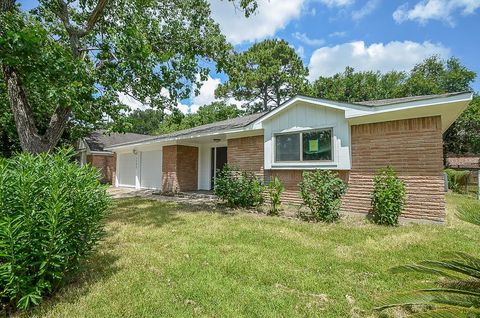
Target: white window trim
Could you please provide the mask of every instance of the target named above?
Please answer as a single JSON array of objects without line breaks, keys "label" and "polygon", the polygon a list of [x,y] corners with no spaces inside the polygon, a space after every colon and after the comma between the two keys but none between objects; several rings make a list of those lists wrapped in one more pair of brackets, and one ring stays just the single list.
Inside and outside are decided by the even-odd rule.
[{"label": "white window trim", "polygon": [[[315,168],[319,167],[330,168],[334,168],[338,165],[338,161],[336,141],[336,132],[337,128],[336,125],[325,125],[320,127],[310,128],[297,128],[289,129],[284,131],[272,133],[271,168],[296,168],[300,167],[307,168]],[[302,133],[316,131],[320,130],[331,130],[332,134],[331,139],[332,151],[332,160],[318,161],[302,161],[303,157],[303,137]],[[300,161],[276,161],[276,136],[281,135],[295,134],[296,133],[300,133]]]}]

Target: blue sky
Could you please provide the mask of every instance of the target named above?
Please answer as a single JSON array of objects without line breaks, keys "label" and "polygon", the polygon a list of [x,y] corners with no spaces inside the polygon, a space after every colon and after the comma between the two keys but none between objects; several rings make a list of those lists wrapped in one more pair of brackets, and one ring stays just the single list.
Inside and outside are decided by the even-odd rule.
[{"label": "blue sky", "polygon": [[[348,64],[359,70],[407,70],[428,56],[436,54],[446,58],[453,56],[458,57],[463,64],[480,75],[480,0],[259,0],[259,10],[253,17],[246,19],[228,1],[210,0],[213,16],[217,21],[229,40],[234,44],[237,50],[244,50],[254,43],[267,38],[281,38],[287,40],[295,48],[309,68],[311,79],[323,75],[330,75],[343,70]],[[203,86],[200,95],[182,103],[181,107],[194,112],[201,104],[212,102],[214,89],[226,77],[212,72],[211,77]],[[23,7],[29,9],[36,3],[31,0],[21,0]],[[480,91],[480,81],[478,78],[473,86],[475,91]]]}]

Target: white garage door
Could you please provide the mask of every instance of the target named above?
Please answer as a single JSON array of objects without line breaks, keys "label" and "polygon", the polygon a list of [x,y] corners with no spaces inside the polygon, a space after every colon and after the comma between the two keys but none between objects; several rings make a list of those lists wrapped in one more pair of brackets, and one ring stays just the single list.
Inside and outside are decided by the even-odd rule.
[{"label": "white garage door", "polygon": [[136,169],[136,156],[132,153],[128,153],[126,154],[118,154],[118,170],[117,168],[118,180],[119,186],[130,186],[135,187]]},{"label": "white garage door", "polygon": [[142,188],[155,189],[161,189],[162,185],[162,151],[150,151],[146,152],[141,152],[141,165],[140,184]]}]

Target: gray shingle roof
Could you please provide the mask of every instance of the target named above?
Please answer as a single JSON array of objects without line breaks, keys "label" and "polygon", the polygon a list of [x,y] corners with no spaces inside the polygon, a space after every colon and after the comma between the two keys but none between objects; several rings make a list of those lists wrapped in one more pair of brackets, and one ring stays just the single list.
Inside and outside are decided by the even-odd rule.
[{"label": "gray shingle roof", "polygon": [[[142,138],[134,140],[126,140],[121,142],[111,143],[110,146],[119,146],[133,144],[139,142],[160,141],[164,141],[173,139],[193,137],[193,136],[201,134],[206,134],[231,130],[237,128],[245,127],[267,114],[269,112],[262,112],[254,114],[221,121],[171,133],[157,136],[151,136],[139,135],[144,137]],[[466,92],[459,92],[457,93],[453,93],[434,95],[414,96],[401,98],[377,100],[359,102],[353,103],[358,105],[372,107],[376,107],[402,103],[441,98],[463,94]]]},{"label": "gray shingle roof", "polygon": [[384,106],[389,105],[410,102],[419,101],[432,99],[439,98],[443,98],[463,94],[466,92],[454,92],[456,93],[451,93],[432,95],[411,96],[407,97],[390,99],[374,100],[358,102],[355,102],[355,104],[374,107]]},{"label": "gray shingle roof", "polygon": [[112,133],[108,134],[106,131],[101,130],[93,132],[88,136],[83,139],[88,145],[89,149],[92,151],[104,151],[104,148],[111,146],[115,144],[126,143],[131,142],[135,142],[151,137],[151,136],[139,134],[131,133]]},{"label": "gray shingle roof", "polygon": [[212,133],[231,130],[237,128],[241,128],[247,126],[252,123],[259,118],[263,116],[267,112],[262,112],[245,116],[234,118],[212,123],[199,126],[167,134],[156,136],[149,136],[141,140],[137,140],[130,142],[126,142],[115,144],[115,146],[132,144],[138,141],[146,142],[151,141],[160,141],[180,138],[184,137],[185,138],[195,135]]}]

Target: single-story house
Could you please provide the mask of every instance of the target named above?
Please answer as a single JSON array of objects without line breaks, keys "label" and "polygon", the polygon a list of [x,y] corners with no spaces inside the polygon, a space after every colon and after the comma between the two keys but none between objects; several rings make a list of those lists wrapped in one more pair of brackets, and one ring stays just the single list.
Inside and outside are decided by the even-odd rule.
[{"label": "single-story house", "polygon": [[87,163],[99,169],[102,176],[102,182],[110,184],[114,184],[116,171],[116,157],[115,153],[109,150],[105,150],[105,148],[115,144],[138,141],[150,137],[147,135],[128,133],[109,133],[103,130],[99,130],[93,132],[86,137],[79,139],[77,143],[77,159],[81,167]]},{"label": "single-story house", "polygon": [[346,103],[302,96],[292,98],[273,110],[201,126],[169,134],[146,138],[142,140],[116,144],[105,148],[116,153],[117,171],[115,183],[117,187],[151,188],[166,191],[191,191],[212,189],[216,172],[227,162],[243,170],[251,171],[264,178],[266,182],[276,176],[284,183],[286,190],[283,197],[284,202],[301,202],[298,186],[304,170],[329,169],[337,171],[348,184],[348,191],[343,199],[342,210],[352,212],[368,213],[371,207],[372,177],[381,167],[392,166],[407,185],[407,202],[403,214],[405,218],[443,222],[445,213],[443,167],[442,134],[458,117],[472,99],[470,92],[437,95],[421,96],[353,103]]},{"label": "single-story house", "polygon": [[467,181],[470,184],[478,184],[478,172],[480,169],[480,154],[447,154],[446,159],[446,168],[457,170],[470,171]]}]

